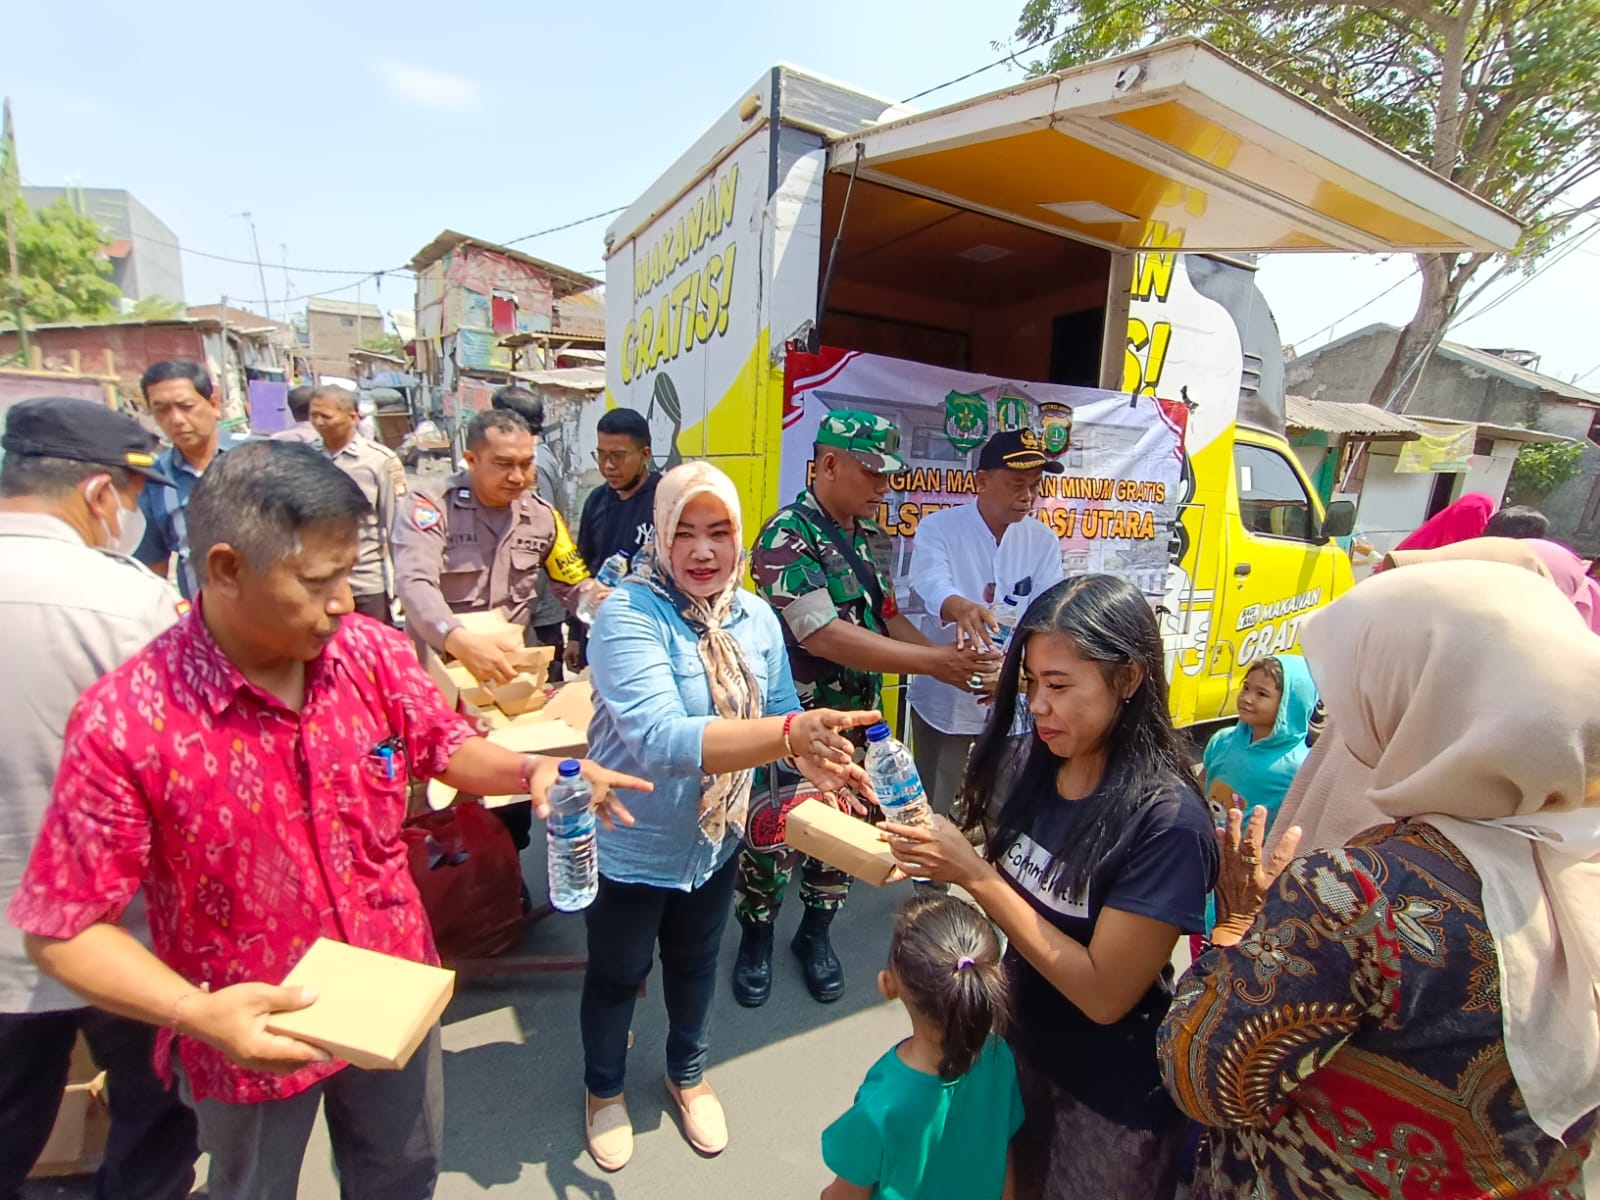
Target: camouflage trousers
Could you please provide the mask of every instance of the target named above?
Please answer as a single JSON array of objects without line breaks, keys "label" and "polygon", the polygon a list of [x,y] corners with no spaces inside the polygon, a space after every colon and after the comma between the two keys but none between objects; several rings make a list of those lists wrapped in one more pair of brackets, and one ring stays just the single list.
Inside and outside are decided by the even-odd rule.
[{"label": "camouflage trousers", "polygon": [[740,852],[738,869],[736,917],[743,924],[771,923],[777,918],[786,889],[798,865],[801,877],[800,898],[805,907],[833,911],[844,905],[852,880],[849,874],[786,846],[769,851],[747,847]]}]

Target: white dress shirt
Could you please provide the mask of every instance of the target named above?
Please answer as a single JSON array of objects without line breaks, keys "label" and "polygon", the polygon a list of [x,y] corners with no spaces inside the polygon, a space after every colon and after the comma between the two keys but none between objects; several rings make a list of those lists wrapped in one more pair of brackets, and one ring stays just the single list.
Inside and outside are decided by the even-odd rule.
[{"label": "white dress shirt", "polygon": [[[48,514],[0,513],[0,559],[7,567],[0,575],[0,654],[11,686],[0,690],[0,826],[0,904],[8,903],[20,880],[43,819],[62,752],[66,724],[79,695],[98,678],[121,665],[179,618],[181,602],[175,588],[130,558],[88,547],[68,524]],[[26,958],[23,935],[0,914],[0,1013],[35,1013],[82,1008],[88,1002],[43,974]],[[121,919],[123,927],[149,945],[142,893]]]},{"label": "white dress shirt", "polygon": [[[958,626],[943,621],[939,615],[946,600],[955,595],[982,604],[994,604],[1010,594],[1023,579],[1032,580],[1028,597],[1019,599],[1022,608],[1064,578],[1062,549],[1051,529],[1031,517],[1009,526],[999,544],[973,502],[933,513],[921,521],[915,536],[909,574],[911,590],[927,611],[920,617],[922,632],[936,643],[954,643]],[[929,725],[943,733],[970,736],[982,732],[991,710],[976,697],[930,676],[916,674],[910,682],[909,697],[913,709]]]}]

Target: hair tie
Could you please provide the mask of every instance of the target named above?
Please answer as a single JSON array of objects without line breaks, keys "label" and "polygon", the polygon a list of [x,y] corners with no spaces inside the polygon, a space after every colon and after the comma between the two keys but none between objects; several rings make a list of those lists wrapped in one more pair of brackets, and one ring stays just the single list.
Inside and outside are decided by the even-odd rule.
[{"label": "hair tie", "polygon": [[969,956],[963,956],[958,959],[956,966],[957,972],[975,965],[975,961],[973,957]]}]

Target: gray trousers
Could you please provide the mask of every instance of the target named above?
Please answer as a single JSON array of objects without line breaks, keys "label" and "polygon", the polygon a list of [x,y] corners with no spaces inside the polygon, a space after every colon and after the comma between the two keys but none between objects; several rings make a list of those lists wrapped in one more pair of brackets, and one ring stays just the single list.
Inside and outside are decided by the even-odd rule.
[{"label": "gray trousers", "polygon": [[976,735],[945,734],[934,728],[921,718],[913,707],[911,714],[913,756],[929,802],[935,812],[948,817],[952,815],[953,805],[963,780],[968,756],[976,740]]},{"label": "gray trousers", "polygon": [[296,1200],[304,1152],[320,1106],[324,1103],[341,1200],[432,1200],[441,1164],[443,1131],[443,1089],[440,1032],[436,1025],[402,1071],[369,1071],[350,1066],[307,1090],[287,1099],[254,1104],[233,1104],[211,1099],[194,1101],[187,1079],[182,1079],[183,1098],[196,1110],[201,1150],[210,1155],[207,1194],[210,1200]]}]

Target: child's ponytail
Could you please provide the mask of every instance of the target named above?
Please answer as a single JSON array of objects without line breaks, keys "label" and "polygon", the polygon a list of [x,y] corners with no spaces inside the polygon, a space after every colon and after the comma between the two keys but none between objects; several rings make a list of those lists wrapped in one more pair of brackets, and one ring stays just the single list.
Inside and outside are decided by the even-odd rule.
[{"label": "child's ponytail", "polygon": [[1000,962],[999,940],[988,920],[970,905],[945,895],[921,891],[902,904],[897,913],[890,951],[890,965],[910,1006],[941,1026],[943,1053],[938,1075],[947,1082],[963,1076],[978,1058],[990,1033],[1004,1027],[1007,999],[1006,978]]}]

